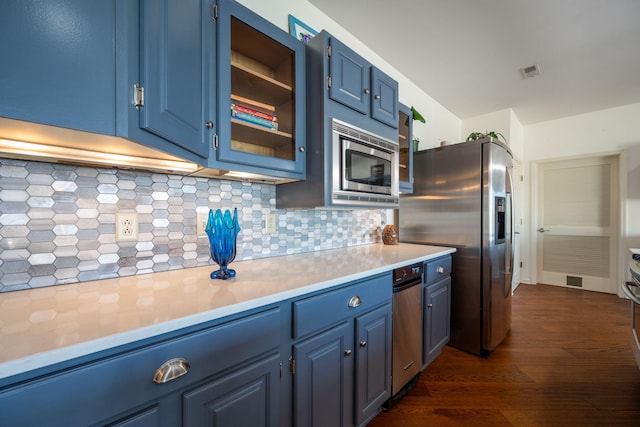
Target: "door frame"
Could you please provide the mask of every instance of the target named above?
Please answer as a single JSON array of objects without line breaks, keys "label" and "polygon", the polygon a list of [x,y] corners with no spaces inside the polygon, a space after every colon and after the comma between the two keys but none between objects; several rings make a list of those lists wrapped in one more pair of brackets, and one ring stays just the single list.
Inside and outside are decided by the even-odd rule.
[{"label": "door frame", "polygon": [[532,266],[530,270],[531,283],[538,284],[538,258],[537,254],[538,240],[538,217],[537,213],[540,201],[538,199],[538,186],[540,169],[542,164],[560,161],[567,161],[595,157],[616,156],[618,161],[618,210],[617,225],[611,232],[616,234],[617,241],[616,256],[618,262],[613,264],[614,269],[612,278],[616,284],[616,293],[619,297],[623,297],[621,282],[626,276],[627,268],[627,259],[624,248],[626,231],[627,187],[627,157],[625,151],[621,150],[598,152],[576,156],[549,158],[534,160],[530,160],[530,189],[529,193],[530,199],[529,220],[528,234],[529,238],[528,247],[530,265]]}]

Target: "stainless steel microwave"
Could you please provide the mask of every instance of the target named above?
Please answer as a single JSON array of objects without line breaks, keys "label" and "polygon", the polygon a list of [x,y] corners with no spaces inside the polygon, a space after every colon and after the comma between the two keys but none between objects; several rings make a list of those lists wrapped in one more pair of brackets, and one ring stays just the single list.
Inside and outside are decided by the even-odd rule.
[{"label": "stainless steel microwave", "polygon": [[331,193],[332,203],[336,205],[351,205],[376,206],[393,208],[397,206],[399,194],[399,180],[398,159],[399,147],[398,143],[360,129],[336,119],[332,119],[332,189]]}]

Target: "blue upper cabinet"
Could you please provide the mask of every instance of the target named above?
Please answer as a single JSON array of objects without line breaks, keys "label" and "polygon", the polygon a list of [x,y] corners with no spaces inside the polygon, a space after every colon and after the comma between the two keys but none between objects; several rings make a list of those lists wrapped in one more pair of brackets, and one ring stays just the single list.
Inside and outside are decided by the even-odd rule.
[{"label": "blue upper cabinet", "polygon": [[240,4],[230,0],[219,0],[217,11],[217,52],[218,112],[217,143],[213,146],[208,165],[213,168],[234,170],[297,179],[305,178],[305,103],[304,44]]},{"label": "blue upper cabinet", "polygon": [[[0,137],[21,139],[91,151],[172,160],[186,160],[205,165],[209,154],[209,131],[204,123],[210,119],[215,76],[212,72],[214,23],[210,12],[214,0],[105,0],[97,1],[75,0],[3,0],[0,4],[0,40],[4,40],[0,73]],[[70,161],[78,160],[71,155],[61,154],[60,158]]]},{"label": "blue upper cabinet", "polygon": [[210,0],[169,0],[165,1],[141,0],[141,41],[142,45],[140,60],[141,65],[139,86],[144,88],[144,106],[140,107],[140,127],[204,158],[208,157],[208,129],[214,125],[209,113],[210,91],[214,83],[210,73],[209,59],[212,55],[213,43],[212,38],[214,25],[210,16]]},{"label": "blue upper cabinet", "polygon": [[398,124],[398,113],[399,109],[398,98],[398,82],[375,67],[371,67],[371,85],[372,89],[371,110],[371,117],[392,127],[396,128]]},{"label": "blue upper cabinet", "polygon": [[331,38],[329,62],[330,75],[329,88],[329,96],[330,98],[364,114],[369,113],[370,95],[370,79],[369,72],[370,64],[364,59],[341,42],[335,38]]},{"label": "blue upper cabinet", "polygon": [[113,1],[57,0],[40,1],[28,0],[3,0],[0,4],[0,38],[2,46],[2,65],[0,69],[0,117],[106,134],[113,134],[115,130],[114,116],[115,106],[114,52],[115,10]]},{"label": "blue upper cabinet", "polygon": [[336,38],[331,37],[329,41],[330,46],[329,53],[329,79],[327,83],[329,87],[329,98],[353,109],[393,128],[398,128],[398,82],[371,64]]}]

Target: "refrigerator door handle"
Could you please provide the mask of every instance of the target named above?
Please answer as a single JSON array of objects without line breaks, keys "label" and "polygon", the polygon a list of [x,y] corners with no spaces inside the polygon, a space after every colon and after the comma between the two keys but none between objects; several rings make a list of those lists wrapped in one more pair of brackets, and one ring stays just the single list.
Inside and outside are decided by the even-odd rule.
[{"label": "refrigerator door handle", "polygon": [[508,269],[505,276],[508,276],[508,280],[505,284],[505,297],[508,297],[512,291],[512,284],[514,261],[515,252],[514,243],[514,230],[513,226],[514,220],[513,191],[511,175],[511,171],[508,166],[506,169],[506,201],[508,209],[508,225],[509,235],[508,244],[509,246],[507,252],[509,257],[508,264]]}]

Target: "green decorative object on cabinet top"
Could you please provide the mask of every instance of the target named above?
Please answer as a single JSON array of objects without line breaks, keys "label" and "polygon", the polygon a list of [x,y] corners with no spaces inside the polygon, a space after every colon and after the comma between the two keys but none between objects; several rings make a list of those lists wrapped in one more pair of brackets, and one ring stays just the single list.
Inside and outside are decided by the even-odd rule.
[{"label": "green decorative object on cabinet top", "polygon": [[466,140],[467,141],[477,140],[487,138],[493,138],[497,140],[502,140],[502,142],[507,143],[507,141],[503,134],[493,131],[485,131],[484,133],[480,132],[474,132],[470,133]]}]

